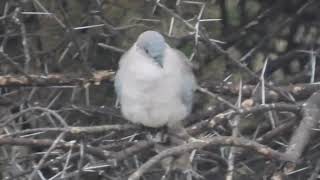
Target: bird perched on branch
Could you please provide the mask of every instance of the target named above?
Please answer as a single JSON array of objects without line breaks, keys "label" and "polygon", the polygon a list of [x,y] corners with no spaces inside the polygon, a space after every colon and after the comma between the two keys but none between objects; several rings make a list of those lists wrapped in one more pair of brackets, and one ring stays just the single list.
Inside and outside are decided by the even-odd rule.
[{"label": "bird perched on branch", "polygon": [[[169,139],[171,143],[170,147],[180,145],[192,139],[183,127],[181,121],[190,114],[192,108],[194,91],[196,90],[197,84],[191,68],[185,55],[179,51],[170,47],[160,33],[153,31],[146,31],[141,34],[131,48],[121,57],[115,79],[115,88],[123,116],[128,120],[132,122],[141,124],[148,127],[152,127],[156,128],[167,125],[168,129]],[[185,173],[193,170],[189,159],[190,153],[183,153],[177,158],[170,157],[162,160],[163,164],[171,164],[172,166],[163,165],[165,169],[169,168],[178,169]],[[158,144],[154,147],[156,151],[161,151],[169,146]]]},{"label": "bird perched on branch", "polygon": [[123,116],[128,120],[132,122],[141,124],[145,126],[157,128],[166,125],[169,127],[180,123],[191,112],[193,101],[193,96],[197,86],[195,78],[191,68],[185,55],[179,51],[169,46],[162,35],[155,31],[146,31],[141,34],[131,48],[121,57],[115,79],[115,88],[116,92]]}]

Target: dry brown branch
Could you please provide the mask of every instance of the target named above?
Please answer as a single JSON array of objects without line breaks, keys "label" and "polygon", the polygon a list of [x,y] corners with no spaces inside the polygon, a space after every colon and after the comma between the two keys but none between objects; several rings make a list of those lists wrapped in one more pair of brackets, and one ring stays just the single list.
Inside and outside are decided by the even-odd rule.
[{"label": "dry brown branch", "polygon": [[32,172],[28,178],[30,180],[34,179],[34,177],[38,170],[42,167],[43,167],[43,165],[51,152],[55,149],[58,143],[64,138],[65,134],[66,133],[60,133],[60,134],[52,143],[49,148],[39,161],[34,167]]},{"label": "dry brown branch", "polygon": [[[21,138],[1,137],[0,138],[0,145],[20,146],[40,147],[50,147],[54,142],[54,140],[50,139],[39,139]],[[110,157],[110,153],[107,151],[101,150],[98,148],[91,147],[87,146],[86,149],[88,153],[98,157],[101,158],[106,159],[104,158]],[[68,150],[71,148],[80,149],[80,145],[79,145],[74,142],[68,142],[58,141],[60,142],[56,142],[54,147],[57,148]]]},{"label": "dry brown branch", "polygon": [[291,130],[291,129],[296,123],[296,121],[291,119],[290,121],[283,124],[282,124],[266,133],[257,139],[257,142],[262,143],[266,143],[271,140],[275,137],[280,136],[278,135],[284,134]]},{"label": "dry brown branch", "polygon": [[[315,92],[320,88],[320,84],[291,84],[293,85],[285,86],[281,86],[278,88],[283,90],[281,91],[285,91],[289,93],[297,100],[302,100],[307,98]],[[217,85],[206,85],[204,86],[209,86],[209,90],[210,88],[213,92],[222,93],[228,95],[237,95],[239,90],[239,85],[230,83],[229,84]],[[242,90],[244,97],[250,97],[256,101],[259,101],[261,97],[261,93],[258,93],[254,94],[254,92],[257,86],[253,85],[243,85]],[[274,102],[283,100],[277,92],[271,90],[267,90],[266,93],[266,100]],[[255,95],[252,97],[253,94]]]},{"label": "dry brown branch", "polygon": [[302,114],[303,118],[299,126],[295,131],[292,136],[288,147],[286,153],[295,162],[300,158],[303,151],[306,147],[310,141],[315,128],[317,127],[319,119],[320,119],[320,91],[319,91],[315,93],[303,104],[302,109]]},{"label": "dry brown branch", "polygon": [[136,170],[129,178],[129,180],[137,180],[154,165],[164,158],[169,156],[178,155],[190,151],[194,149],[200,149],[209,146],[216,145],[233,146],[237,146],[242,147],[253,150],[263,155],[267,158],[280,160],[287,161],[291,161],[291,158],[285,154],[274,150],[266,146],[250,140],[244,138],[228,137],[220,136],[218,137],[214,137],[210,139],[203,139],[199,141],[189,143],[171,148],[163,151],[158,154],[150,159]]},{"label": "dry brown branch", "polygon": [[217,114],[209,123],[210,128],[211,127],[214,127],[228,120],[233,118],[235,115],[239,114],[243,116],[250,114],[254,114],[261,113],[273,110],[278,111],[284,111],[293,112],[297,114],[299,113],[301,107],[297,106],[299,105],[284,104],[279,103],[275,104],[263,104],[248,108],[249,107],[241,109],[237,112],[232,110],[222,113]]},{"label": "dry brown branch", "polygon": [[132,124],[127,124],[119,125],[115,124],[117,125],[108,125],[92,126],[74,127],[70,126],[62,128],[39,128],[23,130],[18,132],[8,134],[4,135],[0,135],[0,137],[14,136],[19,135],[23,135],[35,133],[44,132],[63,132],[72,134],[76,135],[77,134],[94,134],[103,133],[111,131],[125,131],[133,129],[138,130],[139,130],[140,127],[136,125]]},{"label": "dry brown branch", "polygon": [[267,111],[271,111],[273,110],[281,112],[282,111],[292,112],[297,114],[301,111],[301,107],[297,105],[286,104],[282,103],[275,103],[273,104],[268,104],[256,105],[256,106],[245,109],[244,108],[237,110],[239,111],[230,110],[220,113],[216,115],[212,118],[206,119],[194,124],[187,129],[188,133],[194,135],[198,134],[209,128],[213,128],[231,119],[236,115],[239,115],[244,116],[250,114],[257,114],[262,113]]},{"label": "dry brown branch", "polygon": [[10,75],[0,76],[0,87],[11,87],[32,86],[69,86],[86,85],[87,83],[94,84],[99,84],[104,81],[109,81],[112,79],[114,72],[112,71],[105,70],[101,71],[96,71],[92,73],[94,77],[90,78],[82,77],[77,77],[79,76],[74,77],[63,74],[59,74],[39,75],[28,75],[28,77],[20,75]]},{"label": "dry brown branch", "polygon": [[[80,149],[80,145],[75,142],[66,142],[59,139],[59,141],[54,142],[56,141],[49,139],[40,139],[22,138],[0,137],[0,145],[20,146],[41,147],[48,147],[52,146],[54,148],[68,150],[73,147],[76,151]],[[122,150],[118,152],[114,152],[101,149],[97,147],[87,146],[85,147],[85,151],[94,156],[100,159],[102,159],[106,160],[112,158],[116,161],[120,161],[125,159],[132,155],[143,151],[144,149],[152,147],[154,144],[154,142],[148,141],[140,141],[129,147]],[[54,144],[54,146],[51,145]]]}]

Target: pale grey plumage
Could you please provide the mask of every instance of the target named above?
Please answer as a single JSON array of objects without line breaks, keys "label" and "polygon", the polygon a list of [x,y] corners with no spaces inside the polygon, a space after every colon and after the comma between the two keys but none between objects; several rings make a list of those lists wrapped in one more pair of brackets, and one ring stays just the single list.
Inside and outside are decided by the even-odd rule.
[{"label": "pale grey plumage", "polygon": [[162,35],[154,31],[146,31],[139,36],[136,43],[121,57],[115,80],[115,88],[121,107],[121,111],[125,118],[135,123],[140,123],[149,127],[161,127],[159,126],[174,124],[184,119],[191,111],[193,100],[193,95],[197,85],[195,78],[184,54],[177,50],[167,45]]}]

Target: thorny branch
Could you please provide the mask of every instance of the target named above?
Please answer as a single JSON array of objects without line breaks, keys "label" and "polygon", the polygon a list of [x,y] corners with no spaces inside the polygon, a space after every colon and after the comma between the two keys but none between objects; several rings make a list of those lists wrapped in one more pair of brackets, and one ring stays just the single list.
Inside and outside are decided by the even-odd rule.
[{"label": "thorny branch", "polygon": [[[226,180],[276,178],[302,179],[306,177],[315,180],[319,173],[319,144],[318,125],[320,104],[319,93],[320,88],[318,27],[320,2],[315,0],[299,0],[289,3],[282,1],[275,2],[242,0],[238,1],[198,1],[188,0],[166,1],[161,0],[143,1],[52,1],[34,0],[16,1],[8,0],[0,3],[0,179],[128,179],[177,179],[221,179]],[[150,129],[129,123],[121,117],[119,109],[114,108],[115,96],[112,83],[119,58],[132,44],[141,32],[151,29],[161,32],[172,47],[176,47],[188,56],[195,69],[199,86],[192,113],[185,122],[186,130],[193,137],[185,144],[173,144],[167,141],[170,134],[158,129]],[[178,157],[186,152],[190,153],[189,162],[193,163],[185,173],[174,168],[167,160]]]}]

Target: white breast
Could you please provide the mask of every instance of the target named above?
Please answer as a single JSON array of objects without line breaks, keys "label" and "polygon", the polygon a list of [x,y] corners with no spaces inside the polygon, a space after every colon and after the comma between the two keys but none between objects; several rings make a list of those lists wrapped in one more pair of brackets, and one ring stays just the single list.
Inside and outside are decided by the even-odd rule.
[{"label": "white breast", "polygon": [[[125,118],[135,123],[140,123],[146,126],[153,127],[158,127],[184,119],[189,113],[186,106],[181,101],[181,97],[179,97],[180,88],[181,88],[178,82],[181,75],[179,69],[175,68],[178,62],[174,60],[165,58],[164,61],[164,67],[162,68],[151,59],[143,54],[135,50],[135,46],[133,46],[121,60],[119,69],[117,73],[117,79],[119,80],[121,88],[121,99],[120,97],[121,110]],[[167,48],[165,53],[170,54]],[[169,55],[164,57],[170,57]]]}]

